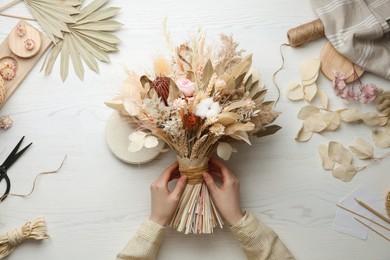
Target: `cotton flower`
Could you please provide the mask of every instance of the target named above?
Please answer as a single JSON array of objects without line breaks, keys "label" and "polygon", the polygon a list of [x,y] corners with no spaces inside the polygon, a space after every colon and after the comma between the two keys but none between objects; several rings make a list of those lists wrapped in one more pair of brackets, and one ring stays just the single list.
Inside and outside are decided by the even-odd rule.
[{"label": "cotton flower", "polygon": [[196,115],[202,118],[209,118],[216,117],[219,113],[221,111],[221,107],[219,103],[212,100],[214,99],[210,97],[204,99],[198,104],[196,108],[195,115]]},{"label": "cotton flower", "polygon": [[181,78],[176,81],[176,84],[180,91],[181,92],[187,97],[192,97],[195,91],[195,83],[189,80],[190,79],[182,78]]}]

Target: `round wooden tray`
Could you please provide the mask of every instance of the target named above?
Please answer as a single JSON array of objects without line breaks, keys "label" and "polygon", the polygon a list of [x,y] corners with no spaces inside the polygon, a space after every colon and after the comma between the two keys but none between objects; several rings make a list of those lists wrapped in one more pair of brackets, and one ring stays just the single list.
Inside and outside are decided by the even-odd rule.
[{"label": "round wooden tray", "polygon": [[166,143],[160,140],[157,146],[153,148],[143,148],[139,151],[134,153],[129,152],[128,149],[129,141],[128,137],[134,130],[129,124],[122,119],[117,111],[112,113],[107,122],[105,136],[106,134],[106,141],[109,148],[116,157],[124,162],[131,164],[141,164],[146,163],[151,161],[158,156],[161,152]]},{"label": "round wooden tray", "polygon": [[[346,78],[345,82],[350,83],[358,79],[362,75],[364,71],[358,66],[354,64],[335,50],[335,49],[329,41],[325,46],[321,53],[321,69],[324,74],[328,79],[332,80],[334,79],[333,70],[334,69],[345,74]],[[355,73],[354,75],[353,70]]]},{"label": "round wooden tray", "polygon": [[[21,20],[10,33],[8,41],[9,47],[13,53],[19,57],[24,58],[28,58],[32,57],[38,53],[40,49],[41,45],[41,39],[39,31],[38,31],[30,25],[23,20]],[[34,41],[35,45],[33,49],[29,50],[25,48],[25,42],[28,38]],[[18,25],[20,25],[24,26],[26,30],[26,34],[22,37],[18,36],[17,29]]]}]

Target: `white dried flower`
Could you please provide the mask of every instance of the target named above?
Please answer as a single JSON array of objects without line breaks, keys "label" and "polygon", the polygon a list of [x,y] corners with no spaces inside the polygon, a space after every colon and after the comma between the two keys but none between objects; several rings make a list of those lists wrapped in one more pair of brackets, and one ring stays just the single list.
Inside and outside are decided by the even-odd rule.
[{"label": "white dried flower", "polygon": [[4,116],[0,117],[0,128],[2,128],[6,130],[7,129],[11,127],[13,123],[13,120],[8,116]]},{"label": "white dried flower", "polygon": [[196,108],[195,115],[196,115],[202,118],[211,118],[215,117],[220,113],[221,109],[221,107],[219,103],[213,101],[213,98],[209,97],[210,98],[206,98],[199,103]]},{"label": "white dried flower", "polygon": [[210,133],[214,134],[216,136],[222,136],[224,133],[225,127],[220,123],[216,123],[212,125],[209,129]]}]

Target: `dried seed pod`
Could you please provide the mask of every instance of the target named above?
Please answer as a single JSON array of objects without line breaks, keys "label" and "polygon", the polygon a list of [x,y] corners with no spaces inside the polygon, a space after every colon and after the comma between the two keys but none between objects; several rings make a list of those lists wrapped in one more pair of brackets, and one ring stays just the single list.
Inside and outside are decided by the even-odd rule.
[{"label": "dried seed pod", "polygon": [[390,115],[390,91],[388,92],[384,92],[378,97],[378,101],[377,110],[382,113],[386,115]]}]

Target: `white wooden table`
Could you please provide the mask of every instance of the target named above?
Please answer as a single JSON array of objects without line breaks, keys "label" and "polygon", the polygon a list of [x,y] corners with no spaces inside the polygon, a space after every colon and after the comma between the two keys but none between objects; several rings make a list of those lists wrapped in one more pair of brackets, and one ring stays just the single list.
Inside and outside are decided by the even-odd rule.
[{"label": "white wooden table", "polygon": [[[55,175],[41,177],[33,194],[27,198],[10,197],[0,204],[0,234],[38,216],[46,217],[50,239],[39,242],[31,241],[23,243],[7,259],[39,259],[43,260],[64,259],[114,259],[117,253],[127,242],[150,213],[150,185],[163,169],[175,160],[173,152],[162,154],[152,162],[139,166],[124,164],[111,154],[105,142],[106,121],[113,111],[104,105],[118,90],[126,76],[123,70],[123,65],[140,72],[149,69],[155,56],[168,53],[162,31],[162,21],[167,18],[174,42],[178,45],[200,26],[207,31],[210,42],[217,42],[219,33],[233,34],[241,47],[254,55],[254,65],[262,73],[265,84],[269,90],[268,99],[276,99],[277,93],[271,76],[281,63],[279,46],[287,41],[286,33],[289,29],[317,18],[308,1],[285,0],[259,1],[255,0],[181,1],[126,1],[112,0],[108,5],[122,7],[117,19],[125,25],[117,34],[122,40],[119,53],[110,55],[111,64],[99,64],[100,75],[87,70],[84,81],[80,81],[72,71],[64,84],[60,79],[58,62],[51,75],[45,76],[40,70],[43,59],[35,67],[1,110],[0,115],[11,115],[15,125],[7,131],[0,130],[0,161],[2,162],[23,134],[33,145],[9,171],[13,193],[29,192],[36,173],[56,169],[64,156],[68,157],[61,171]],[[256,141],[252,146],[240,145],[228,164],[240,180],[242,208],[253,212],[265,223],[274,229],[296,257],[303,260],[338,259],[390,259],[390,247],[388,242],[373,233],[364,241],[332,230],[337,201],[361,184],[367,185],[380,199],[390,190],[389,159],[371,166],[346,183],[334,178],[322,169],[317,150],[318,145],[334,140],[350,146],[358,136],[371,140],[369,128],[362,125],[344,125],[337,132],[314,136],[308,143],[297,143],[294,138],[302,122],[295,116],[304,103],[292,103],[287,99],[283,87],[289,79],[299,81],[298,67],[303,60],[319,57],[326,40],[322,39],[298,48],[285,48],[286,67],[276,77],[282,89],[281,99],[276,108],[283,112],[276,122],[284,128],[276,134]],[[185,235],[169,229],[159,254],[159,259],[245,259],[244,254],[226,227],[210,235]],[[331,99],[331,107],[338,108],[345,106],[334,94],[329,81],[322,76],[318,82]],[[4,39],[18,20],[0,16],[0,41]],[[362,80],[366,82],[373,82],[388,90],[390,86],[388,81],[367,73]],[[21,3],[5,12],[29,17],[28,9]]]}]

